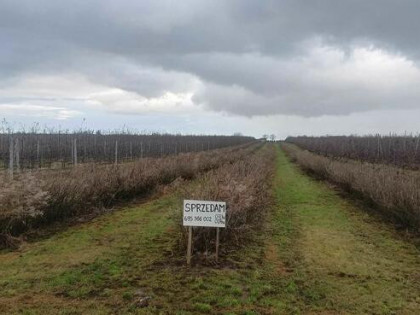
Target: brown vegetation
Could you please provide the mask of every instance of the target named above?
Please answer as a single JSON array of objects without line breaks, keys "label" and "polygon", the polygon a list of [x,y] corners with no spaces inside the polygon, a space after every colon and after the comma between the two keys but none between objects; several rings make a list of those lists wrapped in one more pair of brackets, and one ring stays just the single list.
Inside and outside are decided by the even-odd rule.
[{"label": "brown vegetation", "polygon": [[365,163],[353,160],[341,161],[332,159],[303,150],[294,145],[285,143],[282,147],[290,157],[306,170],[313,172],[319,176],[330,180],[349,190],[358,192],[372,201],[381,209],[386,216],[396,220],[405,227],[410,227],[420,232],[420,172],[411,170],[406,170],[388,165]]},{"label": "brown vegetation", "polygon": [[[271,189],[275,166],[275,158],[276,154],[274,146],[268,145],[261,150],[243,159],[231,164],[226,164],[219,168],[205,174],[196,185],[183,192],[184,197],[189,199],[204,200],[215,200],[226,201],[227,205],[227,213],[226,228],[220,229],[220,237],[225,247],[231,245],[241,245],[251,229],[257,229],[261,227],[264,221],[271,202],[272,189]],[[194,249],[204,253],[208,251],[214,252],[215,229],[195,227],[193,232],[194,238]],[[180,225],[186,240],[187,234],[186,229]],[[186,242],[181,242],[185,246]]]},{"label": "brown vegetation", "polygon": [[298,137],[289,137],[285,141],[293,143],[306,150],[333,158],[343,158],[359,160],[374,163],[391,164],[403,167],[407,167],[417,169],[420,167],[420,135],[414,136],[400,136],[392,135],[386,136],[377,135],[373,136],[366,136],[362,137],[356,136],[340,136],[308,137],[304,136]]},{"label": "brown vegetation", "polygon": [[0,233],[6,234],[17,235],[29,227],[60,220],[64,218],[89,213],[98,208],[109,207],[118,201],[149,193],[158,186],[167,184],[180,177],[187,179],[191,179],[199,174],[245,157],[260,147],[259,143],[197,153],[188,153],[162,158],[146,158],[130,163],[115,165],[84,164],[68,170],[53,170],[35,171],[22,173],[11,180],[4,174],[0,180]]}]

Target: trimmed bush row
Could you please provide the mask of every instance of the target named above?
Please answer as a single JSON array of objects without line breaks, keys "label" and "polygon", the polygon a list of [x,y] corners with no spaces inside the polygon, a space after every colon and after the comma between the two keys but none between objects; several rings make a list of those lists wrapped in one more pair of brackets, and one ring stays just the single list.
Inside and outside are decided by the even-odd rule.
[{"label": "trimmed bush row", "polygon": [[[239,246],[244,243],[248,236],[250,231],[260,228],[264,222],[272,201],[272,181],[274,173],[276,152],[274,145],[266,145],[263,149],[231,164],[226,164],[205,174],[196,185],[183,192],[183,196],[187,199],[224,201],[227,203],[227,215],[226,228],[220,229],[220,238],[224,248],[231,246]],[[214,252],[215,233],[215,229],[195,227],[193,228],[194,242],[194,250],[203,253]],[[180,225],[180,230],[184,237],[183,248],[186,243],[187,233],[187,229]]]},{"label": "trimmed bush row", "polygon": [[384,214],[406,227],[420,232],[420,171],[408,170],[388,165],[365,163],[352,160],[340,161],[321,156],[299,148],[295,145],[283,143],[282,147],[292,160],[298,163],[301,167],[322,177],[338,184],[350,191],[355,191],[360,193],[378,205]]},{"label": "trimmed bush row", "polygon": [[372,163],[390,164],[400,167],[410,168],[418,170],[420,166],[420,135],[415,136],[411,135],[400,136],[394,135],[383,136],[379,135],[372,135],[368,136],[334,136],[312,137],[305,136],[295,137],[287,137],[286,142],[297,144],[300,148],[335,159],[339,158],[359,160]]},{"label": "trimmed bush row", "polygon": [[14,180],[9,180],[5,174],[0,179],[0,234],[17,235],[31,227],[35,227],[42,223],[48,223],[61,220],[65,218],[94,212],[99,208],[112,206],[118,201],[146,194],[150,192],[160,185],[166,185],[179,177],[190,179],[202,173],[245,157],[260,147],[260,142],[199,153],[188,153],[162,158],[146,158],[133,162],[115,165],[82,164],[69,170],[59,171],[50,170],[26,172],[16,176]]}]

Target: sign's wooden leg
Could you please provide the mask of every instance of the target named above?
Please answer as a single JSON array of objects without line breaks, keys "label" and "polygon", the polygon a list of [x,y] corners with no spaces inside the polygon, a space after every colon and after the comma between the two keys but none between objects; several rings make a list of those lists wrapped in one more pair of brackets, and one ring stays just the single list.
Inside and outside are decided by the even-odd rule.
[{"label": "sign's wooden leg", "polygon": [[187,264],[189,267],[191,263],[192,247],[192,226],[189,226],[188,231],[188,237],[187,254]]},{"label": "sign's wooden leg", "polygon": [[216,235],[216,261],[218,264],[219,248],[219,238],[220,230],[217,226]]}]

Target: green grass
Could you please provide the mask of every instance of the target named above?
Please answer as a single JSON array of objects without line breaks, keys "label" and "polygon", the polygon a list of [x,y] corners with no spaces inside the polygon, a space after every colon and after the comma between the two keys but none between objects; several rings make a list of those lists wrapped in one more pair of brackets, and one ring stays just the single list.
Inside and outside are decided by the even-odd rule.
[{"label": "green grass", "polygon": [[[185,267],[183,254],[176,251],[179,236],[174,214],[181,206],[181,199],[175,193],[141,205],[129,207],[68,229],[45,240],[26,244],[20,251],[0,253],[0,313],[47,314],[168,314],[305,314],[309,313],[390,314],[416,314],[420,306],[419,251],[411,244],[400,240],[388,226],[377,222],[348,202],[342,199],[324,183],[312,180],[303,174],[279,150],[276,175],[273,189],[277,201],[262,228],[256,231],[252,241],[242,248],[221,258],[221,267]],[[149,307],[139,308],[139,300],[150,296]]]},{"label": "green grass", "polygon": [[[303,312],[323,312],[361,314],[371,313],[380,314],[392,314],[398,312],[406,314],[416,314],[420,308],[420,297],[419,274],[420,266],[419,253],[415,246],[400,239],[390,227],[373,219],[367,214],[354,206],[351,202],[344,200],[324,183],[316,181],[304,175],[280,153],[278,173],[278,193],[280,212],[289,213],[290,229],[292,237],[295,254],[298,259],[295,263],[295,270],[292,277],[296,286],[292,288],[297,292],[296,307]],[[288,258],[294,256],[287,253]]]},{"label": "green grass", "polygon": [[[0,308],[9,311],[4,303],[6,296],[10,301],[30,293],[33,297],[22,302],[21,308],[25,309],[25,303],[30,309],[44,308],[45,298],[52,308],[56,303],[65,309],[69,299],[82,299],[80,305],[81,311],[85,305],[89,308],[98,299],[113,297],[113,303],[118,306],[129,299],[130,289],[134,290],[137,285],[138,273],[158,260],[173,247],[174,239],[170,232],[170,228],[173,224],[170,206],[174,206],[179,201],[173,196],[169,196],[147,204],[122,210],[99,218],[89,223],[70,228],[66,231],[56,235],[47,240],[32,244],[28,244],[19,251],[0,254]],[[55,313],[51,307],[50,313]]]}]

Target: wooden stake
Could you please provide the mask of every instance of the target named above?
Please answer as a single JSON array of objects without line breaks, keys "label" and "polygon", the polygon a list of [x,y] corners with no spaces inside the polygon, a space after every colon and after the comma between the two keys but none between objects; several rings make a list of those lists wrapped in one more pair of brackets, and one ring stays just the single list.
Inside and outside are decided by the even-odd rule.
[{"label": "wooden stake", "polygon": [[192,249],[192,226],[189,226],[188,231],[188,238],[187,255],[187,264],[189,267],[191,263]]},{"label": "wooden stake", "polygon": [[77,139],[74,139],[73,142],[73,162],[76,167],[78,163],[77,143]]},{"label": "wooden stake", "polygon": [[119,164],[118,163],[118,140],[116,140],[115,145],[115,165]]},{"label": "wooden stake", "polygon": [[216,261],[218,264],[219,250],[219,240],[220,232],[220,228],[217,227],[216,234]]},{"label": "wooden stake", "polygon": [[37,158],[38,168],[42,167],[41,166],[40,155],[40,143],[38,139],[37,144]]},{"label": "wooden stake", "polygon": [[141,158],[143,158],[143,142],[140,142],[141,154]]},{"label": "wooden stake", "polygon": [[18,173],[20,173],[20,142],[18,138],[15,141],[15,152],[16,168]]},{"label": "wooden stake", "polygon": [[9,175],[11,179],[13,179],[14,167],[14,142],[13,137],[11,134],[9,137]]}]

